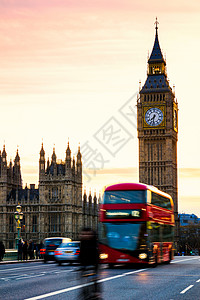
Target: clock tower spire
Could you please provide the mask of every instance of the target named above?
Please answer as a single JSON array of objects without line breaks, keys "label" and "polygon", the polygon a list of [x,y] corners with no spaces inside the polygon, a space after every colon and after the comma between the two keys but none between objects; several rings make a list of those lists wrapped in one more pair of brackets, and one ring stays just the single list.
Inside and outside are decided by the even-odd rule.
[{"label": "clock tower spire", "polygon": [[[137,102],[137,109],[139,149],[139,181],[145,183],[155,186],[171,195],[174,201],[175,219],[177,225],[178,217],[178,198],[177,175],[177,153],[178,125],[177,121],[178,115],[178,104],[174,94],[167,78],[166,67],[166,62],[163,57],[158,38],[158,22],[156,17],[155,27],[156,31],[154,45],[150,56],[148,60],[148,65],[147,78],[140,92],[140,96]],[[177,241],[178,232],[176,227],[175,241]]]}]

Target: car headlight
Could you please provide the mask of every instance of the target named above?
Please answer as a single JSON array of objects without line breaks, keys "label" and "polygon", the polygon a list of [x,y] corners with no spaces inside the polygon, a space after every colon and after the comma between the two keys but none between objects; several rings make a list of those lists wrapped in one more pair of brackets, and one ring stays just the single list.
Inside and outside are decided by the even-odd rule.
[{"label": "car headlight", "polygon": [[140,259],[146,259],[147,258],[147,254],[145,253],[140,253],[139,256]]},{"label": "car headlight", "polygon": [[100,259],[107,259],[108,258],[108,254],[104,253],[102,253],[99,255]]}]

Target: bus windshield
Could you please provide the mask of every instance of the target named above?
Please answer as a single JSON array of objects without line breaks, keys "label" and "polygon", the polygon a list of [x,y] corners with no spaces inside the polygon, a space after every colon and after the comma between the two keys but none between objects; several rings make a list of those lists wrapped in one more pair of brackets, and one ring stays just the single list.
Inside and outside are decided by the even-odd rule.
[{"label": "bus windshield", "polygon": [[146,203],[147,201],[147,196],[146,198],[147,193],[146,190],[136,190],[134,191],[128,190],[124,191],[106,191],[103,196],[103,199],[102,203],[105,204],[117,204],[124,203],[122,204],[135,203]]},{"label": "bus windshield", "polygon": [[99,234],[99,242],[110,247],[114,249],[121,250],[129,250],[131,251],[139,249],[142,244],[146,244],[146,226],[144,222],[139,222],[137,223],[104,223],[100,223]]}]

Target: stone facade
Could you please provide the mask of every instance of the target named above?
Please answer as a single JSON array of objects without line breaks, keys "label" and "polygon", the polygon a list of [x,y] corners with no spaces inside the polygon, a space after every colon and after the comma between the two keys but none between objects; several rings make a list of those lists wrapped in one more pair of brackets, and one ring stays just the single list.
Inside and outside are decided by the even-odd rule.
[{"label": "stone facade", "polygon": [[68,144],[65,161],[57,160],[55,149],[53,149],[53,153],[50,161],[45,159],[45,152],[43,146],[41,148],[39,162],[39,186],[37,189],[33,183],[29,188],[22,188],[20,161],[18,150],[13,167],[11,162],[8,167],[7,164],[5,146],[0,158],[1,169],[0,184],[0,240],[2,240],[7,248],[13,248],[15,244],[15,239],[17,235],[16,223],[14,219],[14,213],[18,204],[22,205],[22,210],[24,217],[21,223],[21,235],[24,240],[32,239],[37,243],[47,237],[54,236],[65,236],[73,239],[78,239],[80,230],[82,226],[89,226],[96,229],[98,216],[98,201],[95,194],[93,198],[90,193],[88,197],[85,192],[82,196],[82,165],[80,147],[78,149],[76,160],[71,158],[71,151]]},{"label": "stone facade", "polygon": [[177,171],[177,151],[178,129],[178,104],[174,94],[167,78],[166,69],[166,64],[161,51],[158,39],[158,34],[157,21],[156,23],[156,33],[155,40],[152,52],[148,61],[148,71],[146,81],[140,92],[137,103],[137,119],[138,123],[137,127],[138,131],[139,147],[139,181],[145,183],[156,186],[156,187],[172,196],[174,203],[176,225],[176,241],[178,234],[178,194]]}]

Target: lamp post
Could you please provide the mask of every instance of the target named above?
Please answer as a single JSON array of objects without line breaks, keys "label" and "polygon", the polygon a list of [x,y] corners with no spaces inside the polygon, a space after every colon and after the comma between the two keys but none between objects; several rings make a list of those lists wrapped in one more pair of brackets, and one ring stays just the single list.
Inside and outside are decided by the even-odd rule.
[{"label": "lamp post", "polygon": [[17,227],[18,233],[16,240],[15,248],[17,249],[18,242],[20,238],[21,221],[23,218],[23,214],[21,210],[21,205],[17,205],[16,210],[16,212],[14,212],[14,216],[17,223]]}]

